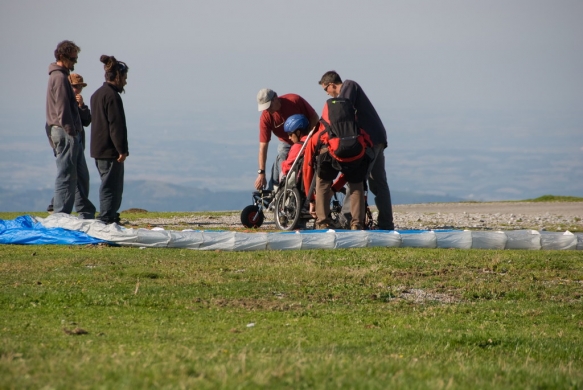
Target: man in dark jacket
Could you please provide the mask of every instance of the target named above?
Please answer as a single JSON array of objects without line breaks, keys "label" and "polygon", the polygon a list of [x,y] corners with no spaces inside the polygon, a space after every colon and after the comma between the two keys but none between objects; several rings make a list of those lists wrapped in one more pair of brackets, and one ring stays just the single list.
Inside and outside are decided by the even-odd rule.
[{"label": "man in dark jacket", "polygon": [[91,97],[90,101],[93,123],[92,122],[90,152],[96,163],[101,179],[101,184],[99,192],[100,202],[100,212],[98,218],[106,223],[120,223],[120,216],[118,212],[122,201],[124,178],[124,162],[129,154],[126,122],[123,104],[120,94],[127,82],[127,72],[129,68],[125,63],[116,61],[115,57],[102,55],[100,59],[104,64],[105,72],[105,82]]},{"label": "man in dark jacket", "polygon": [[81,219],[93,219],[95,215],[95,207],[88,198],[89,194],[89,175],[81,142],[83,128],[79,114],[78,105],[68,76],[77,61],[80,48],[71,41],[61,41],[54,52],[56,62],[49,65],[49,77],[46,104],[46,132],[56,157],[57,175],[55,182],[54,207],[54,212],[70,214],[74,206]]},{"label": "man in dark jacket", "polygon": [[378,210],[378,228],[385,230],[394,230],[392,207],[390,192],[386,176],[384,150],[387,146],[387,135],[383,124],[376,110],[359,84],[351,80],[342,80],[336,71],[329,71],[323,75],[319,83],[327,94],[332,97],[339,97],[347,99],[351,101],[355,109],[359,126],[368,133],[373,143],[374,154],[374,158],[369,167],[368,182],[370,191],[375,195],[375,204]]}]

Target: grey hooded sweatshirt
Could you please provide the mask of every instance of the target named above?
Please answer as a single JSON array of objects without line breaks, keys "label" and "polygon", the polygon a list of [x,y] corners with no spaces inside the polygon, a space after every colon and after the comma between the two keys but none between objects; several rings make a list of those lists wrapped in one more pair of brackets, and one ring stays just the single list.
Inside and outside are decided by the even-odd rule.
[{"label": "grey hooded sweatshirt", "polygon": [[74,92],[68,78],[69,70],[52,62],[49,66],[49,78],[47,91],[46,108],[46,127],[47,135],[51,144],[50,133],[51,126],[61,126],[69,136],[75,136],[82,131],[82,126],[79,114],[78,105],[76,101]]}]

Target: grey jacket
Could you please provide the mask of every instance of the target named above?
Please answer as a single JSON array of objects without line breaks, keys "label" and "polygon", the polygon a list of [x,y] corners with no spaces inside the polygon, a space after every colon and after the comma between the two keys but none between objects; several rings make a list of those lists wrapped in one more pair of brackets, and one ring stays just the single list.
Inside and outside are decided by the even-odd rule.
[{"label": "grey jacket", "polygon": [[50,130],[51,126],[58,126],[63,128],[68,135],[75,136],[82,131],[82,126],[78,107],[72,87],[68,79],[69,70],[52,62],[49,67],[49,78],[47,90],[46,107],[46,125],[47,133],[50,141]]}]

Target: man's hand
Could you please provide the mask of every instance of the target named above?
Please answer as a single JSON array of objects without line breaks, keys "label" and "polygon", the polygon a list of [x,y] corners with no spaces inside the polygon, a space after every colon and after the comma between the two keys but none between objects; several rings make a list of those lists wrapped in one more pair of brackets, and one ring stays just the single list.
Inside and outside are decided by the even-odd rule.
[{"label": "man's hand", "polygon": [[259,191],[263,189],[267,184],[266,177],[265,179],[265,174],[259,174],[255,182],[255,188]]},{"label": "man's hand", "polygon": [[121,163],[122,161],[123,163],[128,155],[127,153],[123,154],[120,154],[117,160],[117,161]]},{"label": "man's hand", "polygon": [[83,98],[81,94],[77,94],[76,96],[76,100],[78,104],[79,107],[82,107],[84,103]]},{"label": "man's hand", "polygon": [[[259,147],[258,161],[258,165],[260,169],[264,169],[266,160],[267,159],[268,143],[264,142],[260,142]],[[265,173],[259,174],[255,182],[255,188],[259,191],[263,189],[266,186],[267,182],[265,177]]]},{"label": "man's hand", "polygon": [[309,205],[309,212],[312,217],[316,219],[317,219],[317,216],[315,210],[315,202],[311,201]]}]

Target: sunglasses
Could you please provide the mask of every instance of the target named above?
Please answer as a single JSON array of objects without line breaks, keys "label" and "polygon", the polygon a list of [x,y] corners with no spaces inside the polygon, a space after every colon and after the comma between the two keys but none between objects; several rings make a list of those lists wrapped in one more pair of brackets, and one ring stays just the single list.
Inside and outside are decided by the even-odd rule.
[{"label": "sunglasses", "polygon": [[323,88],[326,93],[328,92],[328,89],[331,85],[331,83],[328,84]]},{"label": "sunglasses", "polygon": [[72,85],[72,87],[77,89],[82,90],[84,87],[85,86],[79,85]]},{"label": "sunglasses", "polygon": [[76,63],[77,63],[78,57],[67,57],[71,62]]}]

